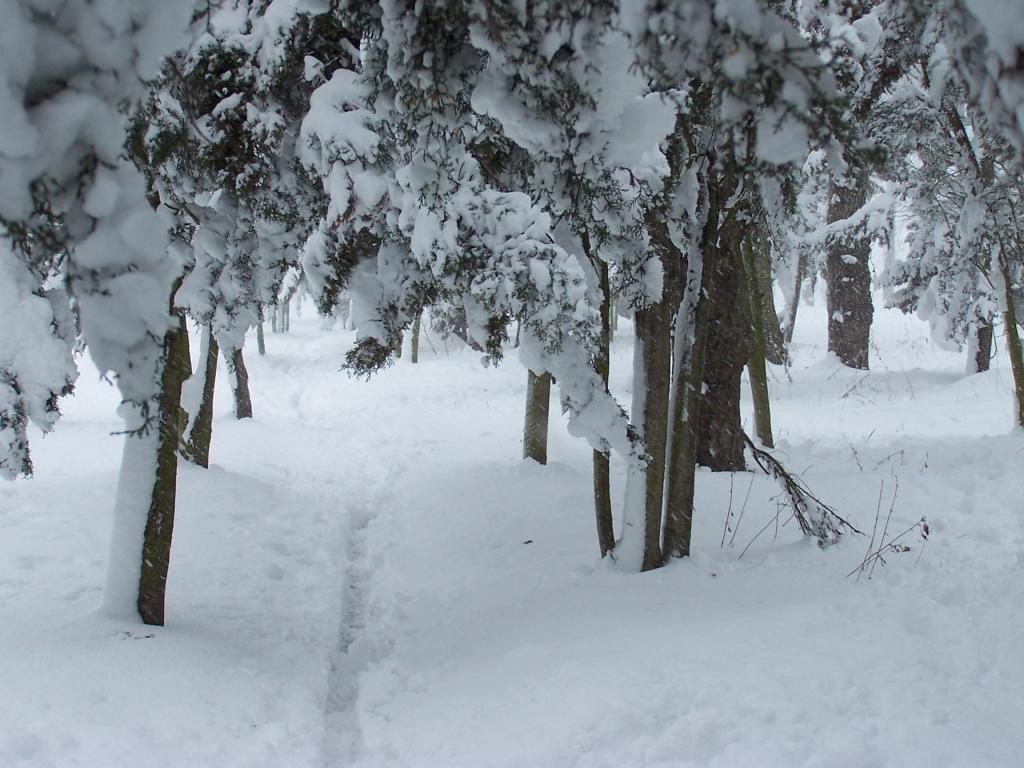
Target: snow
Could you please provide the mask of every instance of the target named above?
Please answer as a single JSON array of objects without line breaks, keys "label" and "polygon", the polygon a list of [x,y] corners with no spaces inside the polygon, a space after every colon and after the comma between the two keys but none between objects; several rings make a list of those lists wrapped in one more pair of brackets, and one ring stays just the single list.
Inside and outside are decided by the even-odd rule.
[{"label": "snow", "polygon": [[[782,519],[775,537],[775,483],[748,473],[698,474],[693,557],[647,574],[626,573],[599,560],[593,527],[589,446],[567,434],[554,407],[548,467],[519,460],[525,372],[514,364],[483,370],[475,353],[425,334],[416,367],[406,357],[367,384],[336,372],[355,334],[323,330],[307,304],[287,335],[268,334],[266,358],[247,348],[256,419],[234,421],[228,387],[218,389],[210,470],[182,466],[166,628],[147,627],[98,614],[120,448],[117,394],[87,362],[58,430],[34,444],[36,479],[0,486],[0,765],[39,768],[54,766],[405,767],[633,766],[930,768],[947,765],[1013,768],[1024,748],[1020,630],[1024,623],[1021,433],[1011,431],[1010,375],[1001,345],[993,371],[965,377],[962,356],[934,347],[924,322],[886,310],[876,311],[871,373],[843,369],[825,352],[822,296],[798,312],[792,370],[769,372],[778,454],[823,499],[868,533],[895,493],[889,536],[928,516],[931,539],[908,536],[911,552],[893,555],[869,577],[846,576],[867,553],[867,538],[850,536],[823,552]],[[612,390],[629,402],[633,334],[624,319],[613,344]]]}]

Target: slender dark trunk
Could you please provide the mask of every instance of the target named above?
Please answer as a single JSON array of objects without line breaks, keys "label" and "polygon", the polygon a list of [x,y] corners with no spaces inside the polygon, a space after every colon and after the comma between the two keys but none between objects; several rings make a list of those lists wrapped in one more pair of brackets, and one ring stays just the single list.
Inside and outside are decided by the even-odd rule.
[{"label": "slender dark trunk", "polygon": [[978,373],[988,371],[990,367],[993,341],[993,323],[980,323],[975,327],[973,342],[969,346],[971,354],[970,364],[972,373]]},{"label": "slender dark trunk", "polygon": [[[827,248],[827,273],[828,349],[835,354],[844,365],[854,368],[867,370],[869,366],[869,342],[873,311],[870,287],[870,239],[859,227],[850,232],[834,237]],[[830,224],[845,220],[853,216],[867,201],[870,185],[869,173],[865,170],[855,170],[844,182],[835,181],[831,184],[828,220]]]},{"label": "slender dark trunk", "polygon": [[201,348],[204,354],[203,385],[199,406],[192,419],[191,428],[186,436],[185,456],[196,464],[205,468],[209,467],[209,458],[212,432],[213,407],[219,346],[210,328],[206,327],[203,332],[202,344]]},{"label": "slender dark trunk", "polygon": [[[594,450],[593,455],[593,484],[597,532],[600,551],[602,558],[613,549],[615,544],[610,489],[610,453]],[[604,261],[596,260],[594,265],[598,273],[599,287],[602,295],[600,308],[601,324],[601,333],[598,352],[594,360],[595,369],[602,379],[607,390],[610,367],[610,322],[611,302],[608,265]],[[585,250],[589,256],[589,247],[585,240]]]},{"label": "slender dark trunk", "polygon": [[743,276],[749,304],[750,330],[749,358],[747,365],[752,397],[756,433],[761,444],[769,448],[774,447],[772,431],[766,365],[764,322],[762,284],[756,279],[755,268],[755,253],[750,238],[746,238],[742,246]]},{"label": "slender dark trunk", "polygon": [[187,329],[183,313],[178,313],[179,319],[178,327],[168,332],[164,342],[165,365],[163,370],[159,403],[156,474],[143,539],[137,608],[144,623],[151,625],[164,625],[165,601],[175,511],[177,458],[181,428],[181,390],[183,382],[191,372],[189,361]]},{"label": "slender dark trunk", "polygon": [[792,342],[803,285],[808,269],[808,256],[801,252],[798,257],[792,299],[787,309],[786,322],[783,331],[784,343],[788,347]]},{"label": "slender dark trunk", "polygon": [[1004,295],[1004,308],[1003,313],[1004,331],[1014,385],[1015,422],[1018,428],[1024,428],[1024,351],[1022,351],[1021,340],[1018,324],[1018,318],[1011,271],[1006,253],[1001,247],[997,258]]},{"label": "slender dark trunk", "polygon": [[237,419],[252,418],[253,414],[248,375],[241,347],[231,350],[227,359],[227,363],[234,399],[234,411]]},{"label": "slender dark trunk", "polygon": [[751,251],[751,285],[756,286],[759,299],[760,324],[763,331],[766,360],[775,365],[785,365],[787,356],[786,347],[778,315],[775,309],[771,257],[771,245],[767,234],[763,227],[755,227],[748,238]]},{"label": "slender dark trunk", "polygon": [[411,333],[411,347],[410,349],[411,363],[415,364],[418,363],[420,335],[421,331],[422,313],[419,313],[413,321]]},{"label": "slender dark trunk", "polygon": [[704,363],[702,404],[699,413],[697,437],[697,460],[700,465],[716,471],[740,471],[745,469],[743,433],[740,410],[741,376],[749,354],[748,345],[750,321],[745,310],[747,302],[742,290],[742,271],[739,254],[742,234],[734,224],[721,229],[719,236],[719,252],[715,261],[706,357]]},{"label": "slender dark trunk", "polygon": [[543,466],[547,463],[548,424],[549,418],[551,381],[551,376],[547,372],[537,376],[532,370],[528,372],[527,397],[523,444],[523,459],[532,459]]}]

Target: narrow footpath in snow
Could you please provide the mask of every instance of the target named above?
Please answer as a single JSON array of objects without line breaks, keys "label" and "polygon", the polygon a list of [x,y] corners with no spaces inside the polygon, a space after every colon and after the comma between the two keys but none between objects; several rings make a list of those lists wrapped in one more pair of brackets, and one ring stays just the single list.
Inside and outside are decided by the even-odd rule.
[{"label": "narrow footpath in snow", "polygon": [[[290,334],[268,336],[268,356],[247,352],[257,418],[234,422],[226,392],[218,395],[211,470],[183,466],[166,628],[124,627],[97,616],[119,449],[113,390],[87,371],[55,434],[36,443],[37,479],[0,486],[0,766],[30,767],[411,768],[921,767],[1016,768],[1024,751],[1024,661],[1019,638],[1024,621],[1024,435],[1010,433],[1009,374],[1001,359],[990,373],[966,377],[960,356],[935,349],[916,320],[879,312],[871,374],[842,369],[823,352],[824,310],[802,308],[791,371],[772,370],[773,413],[781,456],[820,496],[870,535],[877,517],[912,547],[857,578],[870,538],[851,536],[825,552],[803,539],[776,502],[777,486],[751,473],[699,474],[694,556],[649,574],[626,573],[598,557],[591,504],[590,450],[553,417],[546,468],[519,459],[525,371],[514,361],[485,370],[474,353],[425,342],[417,367],[403,359],[370,382],[352,380],[337,370],[353,337],[309,317],[295,320]],[[615,338],[612,388],[628,403],[631,341],[628,326]],[[926,543],[915,526],[924,515],[932,532]]]}]

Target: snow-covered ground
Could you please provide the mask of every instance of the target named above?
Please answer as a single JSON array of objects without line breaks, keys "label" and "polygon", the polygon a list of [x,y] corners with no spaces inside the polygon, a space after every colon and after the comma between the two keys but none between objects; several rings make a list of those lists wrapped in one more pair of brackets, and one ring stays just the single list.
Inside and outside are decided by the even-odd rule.
[{"label": "snow-covered ground", "polygon": [[[121,625],[97,615],[120,446],[114,391],[87,365],[56,433],[35,442],[36,479],[0,485],[0,767],[368,768],[374,766],[457,768],[718,766],[722,768],[1021,766],[1024,760],[1024,435],[1011,433],[1010,377],[1002,353],[989,374],[963,376],[963,356],[935,349],[918,321],[879,311],[871,374],[842,369],[824,353],[824,308],[801,307],[792,369],[773,371],[773,415],[781,456],[826,501],[868,534],[821,552],[777,512],[775,485],[750,473],[699,475],[694,557],[649,574],[624,573],[598,558],[590,495],[590,451],[554,420],[547,468],[519,460],[525,372],[513,359],[497,369],[482,369],[474,353],[424,343],[420,366],[402,361],[367,384],[336,371],[353,336],[305,316],[285,335],[268,335],[268,356],[247,349],[256,419],[235,423],[224,388],[218,395],[211,470],[182,466],[166,628]],[[913,548],[857,578],[877,516],[885,524],[892,538],[926,515],[932,532],[926,546],[915,529],[903,540]],[[613,386],[627,403],[630,333],[625,327],[614,343]]]}]

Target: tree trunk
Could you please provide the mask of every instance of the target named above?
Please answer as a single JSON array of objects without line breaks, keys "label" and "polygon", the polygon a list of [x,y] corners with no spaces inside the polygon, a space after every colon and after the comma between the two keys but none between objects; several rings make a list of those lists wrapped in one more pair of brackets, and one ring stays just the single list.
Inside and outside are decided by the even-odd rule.
[{"label": "tree trunk", "polygon": [[[832,238],[827,250],[827,273],[828,349],[835,354],[844,365],[854,368],[867,370],[869,366],[869,342],[873,311],[870,286],[870,239],[857,228],[852,232]],[[866,170],[855,170],[845,183],[835,181],[831,184],[828,220],[830,224],[849,219],[867,202],[870,180]]]},{"label": "tree trunk", "polygon": [[214,398],[219,346],[209,326],[203,329],[200,357],[203,366],[200,370],[202,376],[201,381],[196,381],[196,386],[202,386],[195,413],[190,415],[190,422],[184,436],[185,446],[184,456],[203,468],[209,467],[209,456],[212,434],[213,402]]},{"label": "tree trunk", "polygon": [[411,363],[418,364],[419,345],[421,329],[422,313],[417,315],[412,324],[410,353],[411,357]]},{"label": "tree trunk", "polygon": [[745,446],[741,421],[740,400],[742,370],[749,356],[748,341],[750,322],[745,311],[746,299],[742,290],[742,272],[739,254],[741,234],[734,225],[720,231],[718,256],[715,261],[707,346],[708,352],[704,363],[702,404],[699,413],[697,439],[697,459],[699,464],[715,471],[743,471],[746,467],[744,457]]},{"label": "tree trunk", "polygon": [[993,325],[989,323],[979,323],[974,328],[968,343],[968,350],[967,373],[981,373],[989,370],[990,364],[993,340]]},{"label": "tree trunk", "polygon": [[752,397],[756,433],[761,444],[769,448],[774,447],[770,412],[770,403],[766,367],[765,341],[762,284],[756,278],[755,253],[750,238],[746,238],[742,246],[743,276],[749,303],[750,331],[750,351],[747,365]]},{"label": "tree trunk", "polygon": [[718,256],[719,221],[721,214],[719,185],[711,182],[708,186],[708,211],[701,242],[701,263],[698,271],[695,265],[687,265],[687,277],[676,325],[672,422],[673,428],[668,466],[668,486],[665,508],[664,557],[685,557],[690,555],[697,460],[698,431],[703,401],[702,385],[708,348],[709,331],[712,309],[711,303]]},{"label": "tree trunk", "polygon": [[[594,450],[593,455],[593,482],[597,532],[600,551],[602,558],[613,549],[615,544],[610,489],[610,453]],[[605,262],[598,260],[593,264],[598,272],[599,286],[602,296],[600,308],[601,324],[601,333],[598,352],[594,360],[595,369],[602,379],[607,390],[610,367],[610,323],[611,301],[608,266]]]},{"label": "tree trunk", "polygon": [[547,373],[538,376],[531,370],[528,374],[527,396],[523,443],[523,459],[532,459],[543,466],[547,464],[548,425],[550,402],[551,376]]},{"label": "tree trunk", "polygon": [[248,375],[241,347],[231,350],[226,359],[230,382],[234,398],[234,412],[237,419],[252,418],[253,414],[251,398],[248,381]]},{"label": "tree trunk", "polygon": [[775,309],[771,257],[771,245],[766,232],[760,227],[755,227],[749,238],[751,250],[751,274],[759,295],[758,310],[761,314],[761,326],[764,337],[764,352],[766,360],[775,365],[782,365],[786,363],[786,348],[778,315]]},{"label": "tree trunk", "polygon": [[160,401],[159,445],[157,455],[157,471],[150,509],[144,534],[138,602],[139,613],[146,624],[163,626],[167,576],[168,572],[175,510],[177,459],[181,427],[180,401],[182,384],[191,372],[188,362],[188,339],[184,316],[180,315],[178,332],[169,334],[168,363],[164,368]]},{"label": "tree trunk", "polygon": [[641,376],[634,378],[634,386],[643,389],[641,413],[633,413],[634,424],[642,426],[642,435],[649,460],[644,473],[644,502],[642,571],[646,571],[662,566],[661,533],[665,483],[671,373],[671,319],[669,305],[663,301],[635,312],[636,341],[634,354],[639,355],[634,368]]},{"label": "tree trunk", "polygon": [[266,353],[264,329],[264,324],[262,306],[259,311],[259,316],[256,328],[256,331],[258,354],[263,357]]},{"label": "tree trunk", "polygon": [[792,342],[801,296],[803,284],[808,270],[808,256],[802,252],[798,257],[796,272],[794,279],[794,291],[789,305],[786,310],[786,321],[783,331],[784,344],[788,347]]},{"label": "tree trunk", "polygon": [[1007,257],[1001,247],[997,258],[1004,295],[1003,319],[1006,342],[1011,365],[1014,388],[1015,421],[1017,428],[1024,429],[1024,357],[1018,325],[1018,317],[1013,288],[1012,276]]},{"label": "tree trunk", "polygon": [[135,612],[148,625],[163,625],[166,588],[175,511],[177,454],[181,430],[181,385],[191,370],[187,365],[187,332],[182,315],[179,324],[165,335],[160,396],[148,403],[148,408],[132,407],[126,417],[126,434],[115,505],[115,517],[104,601],[104,611],[125,620]]}]

